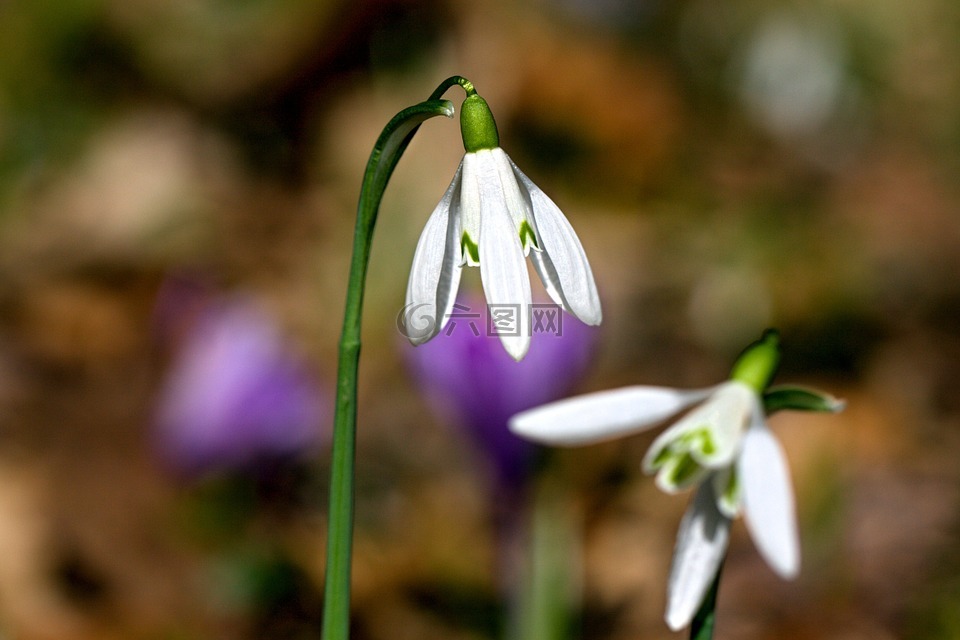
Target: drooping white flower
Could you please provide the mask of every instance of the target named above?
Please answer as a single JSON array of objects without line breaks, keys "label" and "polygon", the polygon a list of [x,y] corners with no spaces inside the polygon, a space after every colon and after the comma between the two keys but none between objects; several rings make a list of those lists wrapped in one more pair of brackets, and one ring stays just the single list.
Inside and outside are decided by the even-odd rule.
[{"label": "drooping white flower", "polygon": [[[714,387],[696,390],[681,390],[661,387],[637,386],[590,394],[557,402],[517,414],[509,424],[514,433],[541,443],[565,446],[589,444],[644,431],[681,412],[688,411],[654,440],[643,461],[644,471],[656,475],[657,485],[669,494],[697,486],[696,495],[680,525],[668,584],[667,623],[674,631],[689,624],[704,598],[726,552],[731,521],[743,512],[749,533],[762,556],[776,573],[785,578],[793,578],[799,570],[800,556],[793,495],[786,458],[766,423],[763,394],[777,362],[750,362],[754,352],[748,349],[737,363],[748,362],[748,367],[735,367],[734,379]],[[796,388],[768,392],[779,408],[838,411],[844,404],[828,395]],[[757,343],[761,347],[775,346],[775,336]]]},{"label": "drooping white flower", "polygon": [[495,123],[485,101],[475,93],[465,100],[461,114],[461,126],[466,152],[448,189],[426,223],[414,255],[406,297],[406,334],[414,345],[424,343],[439,332],[448,320],[458,290],[462,266],[480,266],[481,279],[488,305],[514,309],[517,331],[500,331],[501,342],[515,360],[523,359],[530,345],[529,316],[531,292],[524,258],[529,255],[551,299],[588,325],[598,325],[603,317],[591,268],[576,233],[556,204],[521,171],[500,147]]}]

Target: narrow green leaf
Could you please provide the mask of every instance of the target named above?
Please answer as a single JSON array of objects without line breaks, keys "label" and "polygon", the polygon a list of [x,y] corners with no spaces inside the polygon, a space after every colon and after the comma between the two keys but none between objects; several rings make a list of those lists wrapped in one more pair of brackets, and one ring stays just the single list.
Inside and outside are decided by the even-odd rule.
[{"label": "narrow green leaf", "polygon": [[840,412],[845,406],[845,402],[827,393],[817,390],[796,386],[777,386],[771,388],[763,395],[764,407],[768,415],[781,410],[815,411],[820,412]]}]

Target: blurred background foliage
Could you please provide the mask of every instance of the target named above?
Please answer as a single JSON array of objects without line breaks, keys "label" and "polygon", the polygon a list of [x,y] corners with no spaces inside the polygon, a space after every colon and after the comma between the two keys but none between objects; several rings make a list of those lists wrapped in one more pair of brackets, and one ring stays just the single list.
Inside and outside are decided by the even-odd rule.
[{"label": "blurred background foliage", "polygon": [[[323,401],[329,401],[356,199],[367,153],[386,120],[454,73],[470,77],[498,116],[504,149],[568,213],[592,261],[606,308],[594,361],[579,391],[633,383],[702,386],[721,380],[738,351],[770,324],[780,327],[786,348],[779,380],[817,384],[849,399],[848,411],[835,417],[778,415],[772,422],[788,451],[797,488],[804,555],[803,573],[794,584],[775,579],[737,525],[720,597],[719,638],[960,638],[960,473],[960,279],[960,5],[950,0],[880,1],[534,0],[467,3],[450,0],[0,0],[0,637],[24,639],[316,638],[323,569],[327,415],[309,425],[317,436],[297,455],[252,455],[186,473],[157,450],[157,408],[201,317],[233,294],[253,299],[269,320],[266,360],[288,373],[288,356]],[[476,444],[430,406],[409,369],[396,323],[416,238],[463,153],[455,123],[432,121],[411,145],[386,195],[371,263],[361,390],[355,625],[357,639],[499,638],[505,608],[498,576],[495,485]],[[660,495],[638,469],[650,436],[554,454],[550,469],[568,493],[584,550],[574,638],[671,638],[662,620],[666,570],[684,499]],[[222,421],[300,399],[255,376],[238,387],[221,384]],[[204,361],[217,381],[248,364],[247,356],[219,352]],[[197,283],[201,294],[162,298],[170,279]]]}]

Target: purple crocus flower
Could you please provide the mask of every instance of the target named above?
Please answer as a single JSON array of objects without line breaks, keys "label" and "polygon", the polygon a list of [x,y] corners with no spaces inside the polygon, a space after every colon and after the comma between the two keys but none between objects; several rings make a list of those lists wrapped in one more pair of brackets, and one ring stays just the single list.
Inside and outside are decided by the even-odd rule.
[{"label": "purple crocus flower", "polygon": [[250,299],[238,296],[213,299],[202,305],[186,331],[180,335],[173,361],[159,396],[155,425],[155,441],[163,460],[179,473],[192,476],[215,470],[248,469],[262,462],[294,457],[320,445],[324,439],[325,407],[315,380],[309,373],[305,363],[283,336],[275,320]]},{"label": "purple crocus flower", "polygon": [[463,298],[452,310],[450,323],[431,341],[406,350],[409,363],[430,402],[443,419],[463,427],[491,464],[496,480],[502,486],[519,488],[532,470],[537,446],[510,433],[507,425],[509,418],[517,412],[566,396],[586,371],[594,351],[596,331],[553,305],[542,305],[531,336],[531,345],[526,359],[517,362],[504,351],[496,334],[487,331],[487,314],[483,301],[475,298]]}]

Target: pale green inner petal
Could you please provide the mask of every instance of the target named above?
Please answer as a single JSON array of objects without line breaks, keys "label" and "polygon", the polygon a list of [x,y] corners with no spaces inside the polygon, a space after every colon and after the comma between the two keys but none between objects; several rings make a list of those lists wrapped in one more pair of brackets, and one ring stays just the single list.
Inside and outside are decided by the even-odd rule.
[{"label": "pale green inner petal", "polygon": [[735,455],[740,440],[747,425],[757,400],[756,395],[749,387],[737,382],[730,382],[723,386],[715,395],[710,404],[711,411],[709,421],[717,446],[716,451],[711,454],[707,451],[702,452],[713,458],[702,462],[715,468],[729,464]]},{"label": "pale green inner petal", "polygon": [[739,484],[738,475],[735,471],[731,471],[729,479],[723,492],[722,497],[729,503],[733,504],[739,494]]},{"label": "pale green inner petal", "polygon": [[669,459],[673,456],[675,452],[669,446],[665,446],[657,452],[649,463],[647,471],[651,473],[657,471],[664,466]]},{"label": "pale green inner petal", "polygon": [[729,469],[719,472],[715,478],[714,489],[717,495],[718,509],[728,517],[733,518],[739,515],[741,499],[741,486],[739,476],[734,466]]},{"label": "pale green inner petal", "polygon": [[654,454],[648,466],[648,471],[657,473],[658,483],[664,490],[671,491],[687,488],[710,471],[702,464],[702,460],[715,452],[717,448],[713,433],[708,425],[702,425],[683,432]]},{"label": "pale green inner petal", "polygon": [[678,438],[676,446],[682,446],[687,450],[693,452],[698,452],[706,456],[709,456],[716,452],[717,448],[712,431],[708,425],[704,425],[696,429],[687,432]]},{"label": "pale green inner petal", "polygon": [[688,450],[668,455],[657,475],[657,484],[664,491],[671,493],[686,489],[702,479],[709,471],[701,466]]},{"label": "pale green inner petal", "polygon": [[700,471],[700,467],[690,454],[684,454],[676,457],[671,469],[669,470],[669,474],[670,483],[678,487],[683,486],[696,477]]},{"label": "pale green inner petal", "polygon": [[712,431],[708,425],[703,425],[683,432],[654,455],[650,463],[649,470],[654,471],[659,469],[669,460],[679,455],[693,454],[697,459],[709,456],[716,452],[717,447]]}]

